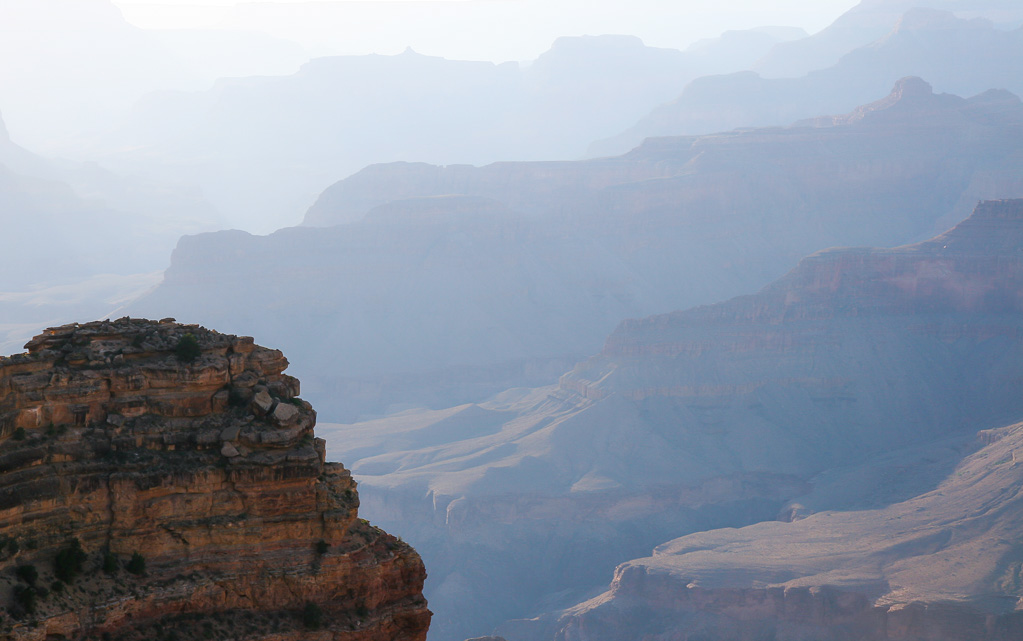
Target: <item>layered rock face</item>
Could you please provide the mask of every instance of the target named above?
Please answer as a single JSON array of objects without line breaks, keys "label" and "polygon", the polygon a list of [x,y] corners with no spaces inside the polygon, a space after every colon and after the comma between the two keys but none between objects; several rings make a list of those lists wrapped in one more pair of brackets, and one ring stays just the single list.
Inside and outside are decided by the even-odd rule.
[{"label": "layered rock face", "polygon": [[194,325],[126,319],[51,328],[28,343],[28,353],[0,359],[0,537],[0,594],[10,613],[0,623],[5,638],[29,640],[62,638],[169,639],[215,638],[236,639],[424,640],[430,616],[421,592],[426,571],[410,546],[357,518],[358,496],[352,476],[341,464],[325,462],[323,439],[314,438],[315,411],[298,397],[299,381],[282,373],[288,364],[281,352],[256,346],[251,338],[224,335]]}]

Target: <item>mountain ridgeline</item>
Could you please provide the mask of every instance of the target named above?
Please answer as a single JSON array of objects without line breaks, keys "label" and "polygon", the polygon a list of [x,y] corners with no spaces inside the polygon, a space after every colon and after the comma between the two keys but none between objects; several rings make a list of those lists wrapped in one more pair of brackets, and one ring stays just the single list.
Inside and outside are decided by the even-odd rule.
[{"label": "mountain ridgeline", "polygon": [[651,136],[702,134],[739,127],[777,125],[822,114],[845,112],[870,99],[903,76],[923,76],[939,91],[968,96],[995,88],[1023,94],[1023,76],[1017,66],[1005,62],[1023,57],[1023,15],[1018,6],[1008,9],[1014,16],[1007,26],[1000,26],[940,0],[930,2],[864,2],[840,18],[828,29],[807,39],[781,44],[751,70],[701,77],[688,84],[675,99],[657,107],[629,129],[616,136],[592,144],[588,152],[595,157],[623,153]]},{"label": "mountain ridgeline", "polygon": [[128,308],[132,315],[194,317],[242,333],[264,336],[287,349],[307,383],[307,392],[329,418],[347,420],[411,406],[443,407],[481,399],[508,387],[546,384],[585,355],[595,353],[620,320],[667,312],[756,290],[784,273],[803,256],[829,246],[893,246],[929,237],[965,217],[978,199],[1008,197],[1023,189],[1023,103],[1007,92],[991,91],[969,99],[933,93],[923,80],[900,80],[891,95],[845,116],[821,118],[784,128],[741,130],[706,136],[652,139],[624,156],[590,161],[496,164],[479,167],[396,163],[370,167],[328,189],[307,215],[306,225],[259,237],[236,231],[184,237],[161,286]]},{"label": "mountain ridgeline", "polygon": [[[976,470],[980,448],[1016,431],[982,432],[1019,422],[1023,411],[1023,200],[983,202],[967,220],[930,241],[888,249],[835,249],[809,256],[787,275],[752,296],[620,324],[599,355],[580,363],[553,387],[505,392],[484,403],[431,412],[411,412],[361,424],[326,428],[361,480],[365,509],[387,527],[401,529],[423,554],[436,582],[429,592],[440,631],[485,631],[506,620],[556,611],[531,621],[505,622],[497,631],[514,639],[582,638],[580,629],[602,630],[595,639],[649,633],[662,640],[696,620],[710,640],[777,628],[778,641],[806,638],[843,639],[844,629],[873,630],[891,609],[892,639],[1009,639],[984,628],[987,614],[1010,617],[1019,584],[998,578],[1014,568],[1012,542],[1004,541],[973,560],[970,589],[937,591],[938,576],[916,587],[885,580],[916,555],[945,548],[968,528],[969,504],[951,503],[937,512],[920,514],[898,536],[906,545],[885,544],[885,527],[923,496],[927,505],[942,505],[939,483],[958,483],[956,469]],[[571,597],[585,602],[602,572],[685,532],[705,533],[622,570],[609,596],[571,608]],[[861,543],[877,549],[852,558],[833,546],[814,552],[815,528],[855,522],[858,530],[832,533],[836,542],[871,532]],[[761,533],[808,538],[804,546],[785,544],[783,553],[801,561],[790,568],[770,564],[771,547],[749,544]],[[918,636],[954,612],[967,612],[963,623],[939,637]],[[800,520],[813,513],[885,508],[885,521],[861,514]],[[490,617],[451,620],[455,602],[470,603]],[[977,497],[996,491],[991,481],[962,491]],[[775,520],[790,522],[746,530],[713,530]],[[1008,532],[1014,522],[995,507],[989,513]],[[868,576],[865,568],[871,558],[883,559],[884,568]],[[690,579],[721,592],[686,591]],[[705,548],[722,551],[689,557],[687,551]],[[837,602],[819,589],[846,591]],[[996,630],[1019,625],[999,618]],[[673,564],[670,577],[654,569]],[[757,557],[726,556],[733,549]],[[845,614],[828,619],[833,606]]]},{"label": "mountain ridgeline", "polygon": [[313,59],[289,76],[224,78],[203,92],[159,92],[146,97],[122,126],[96,144],[107,165],[124,171],[143,172],[201,186],[203,193],[235,223],[248,229],[273,228],[294,221],[326,186],[372,163],[402,160],[442,163],[485,163],[503,160],[578,158],[592,141],[626,129],[654,107],[673,98],[691,79],[710,73],[733,72],[747,67],[779,40],[768,33],[756,32],[711,42],[712,52],[682,51],[645,46],[638,37],[615,35],[558,38],[549,50],[528,64],[454,60],[420,54],[410,49],[399,55],[333,56]]}]

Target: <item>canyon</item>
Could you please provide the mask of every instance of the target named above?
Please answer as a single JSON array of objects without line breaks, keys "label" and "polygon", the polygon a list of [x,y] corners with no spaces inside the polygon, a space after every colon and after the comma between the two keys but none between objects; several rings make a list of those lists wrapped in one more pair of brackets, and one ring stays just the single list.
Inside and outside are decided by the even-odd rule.
[{"label": "canyon", "polygon": [[0,359],[0,542],[0,595],[10,615],[0,620],[3,638],[28,641],[59,639],[200,639],[380,641],[424,640],[431,616],[421,592],[426,573],[419,555],[407,544],[358,517],[359,494],[350,473],[342,464],[325,462],[325,441],[314,437],[315,411],[298,397],[299,381],[283,373],[288,363],[280,351],[257,346],[251,338],[222,334],[194,325],[126,318],[50,328],[27,343],[27,352]]},{"label": "canyon", "polygon": [[[327,19],[366,11],[371,3],[240,3],[213,29],[185,31],[132,27],[113,0],[5,0],[0,11],[0,204],[8,244],[0,259],[0,355],[0,381],[0,639],[30,641],[424,641],[571,641],[1016,641],[1023,637],[1023,546],[1019,545],[1023,398],[1023,204],[1023,183],[1023,11],[1018,0],[863,0],[818,34],[784,26],[732,31],[681,50],[656,48],[630,35],[569,36],[529,63],[449,60],[401,46],[341,57],[264,34],[225,29],[261,14],[312,24],[337,43],[345,32],[373,38],[377,25]],[[373,15],[420,10],[416,38],[449,16],[467,28],[487,3],[394,3]],[[683,10],[668,3],[657,21],[677,39]],[[495,27],[526,26],[516,19],[460,30],[459,46]]]},{"label": "canyon", "polygon": [[161,285],[118,313],[199,320],[241,334],[264,336],[287,351],[316,406],[332,420],[350,422],[416,407],[441,408],[481,400],[506,388],[545,386],[585,356],[595,353],[620,321],[708,303],[755,291],[782,275],[804,255],[832,246],[893,246],[934,236],[967,216],[977,200],[1009,197],[1022,188],[1023,106],[1013,94],[995,90],[967,99],[935,92],[921,79],[907,78],[897,83],[890,95],[845,115],[820,118],[784,128],[741,130],[705,136],[652,139],[624,156],[590,161],[498,163],[481,167],[397,163],[370,167],[326,190],[300,226],[257,237],[238,230],[182,237]]},{"label": "canyon", "polygon": [[[365,510],[388,529],[400,529],[425,557],[434,583],[426,590],[436,612],[439,639],[493,632],[515,639],[546,639],[571,627],[576,605],[600,596],[615,565],[648,556],[651,549],[685,534],[751,526],[757,522],[796,521],[815,512],[885,509],[933,491],[986,442],[977,433],[1015,423],[1023,414],[1023,323],[1023,200],[982,202],[968,219],[930,241],[888,249],[832,249],[809,256],[787,275],[756,293],[720,303],[623,323],[608,338],[603,351],[564,374],[557,386],[507,391],[481,403],[434,411],[413,410],[365,423],[325,426],[329,447],[350,462],[360,480]],[[577,619],[596,625],[631,599],[627,580],[617,593],[623,598]],[[756,561],[736,555],[735,566],[749,562],[752,587],[784,581],[755,575]],[[909,543],[890,552],[891,562],[921,553]],[[466,602],[490,616],[470,619],[462,614]],[[863,514],[863,528],[876,523],[882,541],[885,521]],[[666,631],[682,625],[665,609]],[[812,531],[805,545],[790,548],[811,553]],[[1016,588],[1004,582],[1007,599]]]},{"label": "canyon", "polygon": [[264,233],[296,222],[324,188],[370,164],[403,160],[442,164],[573,158],[581,155],[589,143],[627,128],[652,108],[674,97],[693,77],[744,69],[779,39],[767,33],[751,33],[719,38],[706,45],[709,51],[683,51],[646,46],[639,38],[621,35],[558,37],[546,52],[525,63],[451,60],[407,50],[396,55],[328,56],[312,59],[291,75],[222,78],[206,91],[162,91],[145,96],[115,130],[92,143],[90,149],[108,168],[195,185],[238,228]]}]

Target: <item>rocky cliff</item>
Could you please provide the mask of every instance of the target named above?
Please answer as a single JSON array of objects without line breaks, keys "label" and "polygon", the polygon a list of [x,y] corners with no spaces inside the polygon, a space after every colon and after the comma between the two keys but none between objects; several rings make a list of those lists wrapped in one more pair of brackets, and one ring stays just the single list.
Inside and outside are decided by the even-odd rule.
[{"label": "rocky cliff", "polygon": [[0,359],[0,596],[9,613],[0,620],[0,636],[21,640],[102,638],[107,639],[412,640],[424,640],[430,617],[421,593],[425,572],[418,554],[406,544],[357,518],[358,494],[350,474],[341,464],[325,462],[324,440],[314,438],[315,411],[298,397],[299,381],[282,373],[288,364],[281,352],[256,346],[251,338],[220,334],[198,326],[125,319],[51,328],[28,342],[27,353]]}]

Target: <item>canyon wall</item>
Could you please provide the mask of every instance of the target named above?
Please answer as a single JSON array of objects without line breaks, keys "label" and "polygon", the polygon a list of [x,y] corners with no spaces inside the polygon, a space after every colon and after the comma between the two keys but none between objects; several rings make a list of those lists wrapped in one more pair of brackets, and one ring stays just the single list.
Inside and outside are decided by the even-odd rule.
[{"label": "canyon wall", "polygon": [[[969,444],[976,431],[1003,426],[1023,415],[1023,201],[983,202],[969,219],[927,242],[887,249],[835,249],[808,256],[790,273],[758,293],[707,306],[621,323],[600,354],[579,364],[552,387],[508,391],[482,403],[435,411],[411,411],[360,424],[331,427],[330,447],[349,462],[360,480],[366,507],[382,525],[404,531],[431,565],[433,582],[427,589],[445,640],[490,632],[504,618],[532,617],[569,607],[604,591],[615,565],[630,560],[631,551],[711,528],[740,528],[759,521],[791,520],[815,511],[881,508],[933,489],[975,447]],[[499,627],[506,639],[545,639],[543,634]],[[465,618],[466,604],[490,617]],[[846,480],[823,483],[840,468]]]}]

